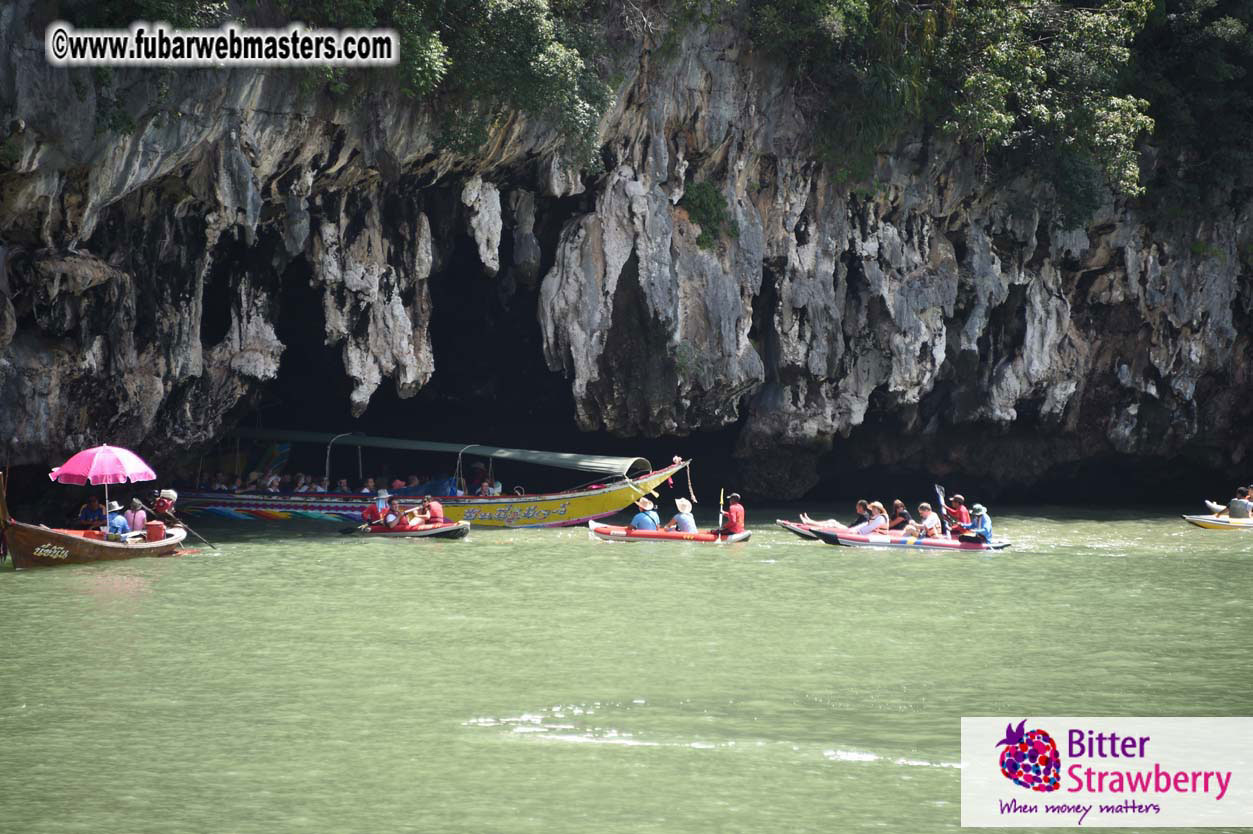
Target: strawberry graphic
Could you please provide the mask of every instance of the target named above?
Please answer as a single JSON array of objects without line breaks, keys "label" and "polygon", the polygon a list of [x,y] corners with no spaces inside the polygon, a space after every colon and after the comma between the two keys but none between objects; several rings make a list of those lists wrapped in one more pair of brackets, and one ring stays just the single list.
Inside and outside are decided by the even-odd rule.
[{"label": "strawberry graphic", "polygon": [[1060,760],[1056,744],[1049,734],[1041,729],[1034,729],[1024,732],[1026,722],[1025,718],[1015,729],[1010,723],[1006,728],[1005,738],[1000,741],[997,746],[1006,745],[1001,752],[999,762],[1002,774],[1016,784],[1037,792],[1051,792],[1059,789]]}]

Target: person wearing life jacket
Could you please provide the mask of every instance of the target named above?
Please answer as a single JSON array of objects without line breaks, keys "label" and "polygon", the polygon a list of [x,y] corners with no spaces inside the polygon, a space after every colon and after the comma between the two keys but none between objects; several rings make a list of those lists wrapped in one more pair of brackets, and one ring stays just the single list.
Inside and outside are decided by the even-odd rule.
[{"label": "person wearing life jacket", "polygon": [[423,497],[417,516],[424,524],[434,524],[447,522],[447,520],[444,516],[442,504],[434,499],[429,495]]},{"label": "person wearing life jacket", "polygon": [[382,517],[383,524],[389,529],[398,530],[410,529],[409,520],[405,513],[399,508],[398,498],[389,496],[386,507]]},{"label": "person wearing life jacket", "polygon": [[720,535],[731,535],[745,532],[745,512],[740,494],[732,492],[728,497],[728,506],[726,511],[720,511],[725,518],[723,526],[713,532]]},{"label": "person wearing life jacket", "polygon": [[639,510],[629,523],[628,527],[633,530],[654,531],[659,529],[661,525],[659,516],[655,510],[653,502],[645,496],[641,496],[634,502]]}]

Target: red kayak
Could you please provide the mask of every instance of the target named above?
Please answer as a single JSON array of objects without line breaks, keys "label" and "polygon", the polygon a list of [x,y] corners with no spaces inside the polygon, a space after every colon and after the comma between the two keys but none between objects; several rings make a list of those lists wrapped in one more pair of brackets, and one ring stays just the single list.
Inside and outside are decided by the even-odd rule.
[{"label": "red kayak", "polygon": [[388,528],[382,525],[372,526],[366,530],[360,531],[361,535],[369,537],[386,538],[434,538],[457,539],[467,536],[470,531],[470,522],[464,521],[451,521],[394,528]]},{"label": "red kayak", "polygon": [[990,543],[965,542],[955,538],[943,537],[922,538],[893,535],[872,534],[868,535],[855,534],[845,530],[835,530],[824,528],[810,527],[809,531],[827,544],[855,547],[897,548],[908,549],[932,549],[954,551],[983,551],[1000,550],[1010,546],[1010,542],[994,540]]},{"label": "red kayak", "polygon": [[598,538],[608,541],[665,541],[711,543],[733,543],[747,541],[751,535],[751,531],[728,535],[722,535],[706,532],[689,533],[663,530],[634,530],[627,527],[601,524],[595,521],[588,521],[589,531]]}]

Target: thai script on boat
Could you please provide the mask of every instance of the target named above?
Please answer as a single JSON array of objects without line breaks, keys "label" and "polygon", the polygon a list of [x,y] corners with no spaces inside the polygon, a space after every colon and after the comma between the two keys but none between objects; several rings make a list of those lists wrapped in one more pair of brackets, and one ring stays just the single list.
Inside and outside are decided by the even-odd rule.
[{"label": "thai script on boat", "polygon": [[465,510],[463,518],[468,521],[497,521],[512,525],[520,523],[536,523],[543,522],[554,516],[559,517],[566,516],[569,506],[569,502],[564,502],[552,509],[541,508],[533,504],[520,507],[516,505],[507,505],[494,510],[487,510],[471,507]]},{"label": "thai script on boat", "polygon": [[65,559],[69,557],[69,551],[65,547],[57,545],[44,543],[38,546],[33,551],[34,556],[53,559]]}]

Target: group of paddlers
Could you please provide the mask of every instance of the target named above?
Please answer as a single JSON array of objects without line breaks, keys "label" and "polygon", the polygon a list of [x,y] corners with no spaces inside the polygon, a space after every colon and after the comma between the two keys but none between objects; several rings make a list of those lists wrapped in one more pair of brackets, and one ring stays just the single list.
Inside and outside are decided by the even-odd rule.
[{"label": "group of paddlers", "polygon": [[401,510],[398,497],[392,495],[385,489],[379,489],[377,493],[376,501],[365,508],[362,513],[363,522],[371,527],[379,527],[396,530],[401,530],[428,524],[442,523],[446,521],[441,503],[428,495],[421,498],[416,505],[408,510]]},{"label": "group of paddlers", "polygon": [[898,535],[906,537],[931,538],[945,535],[943,521],[947,522],[952,535],[962,541],[974,543],[990,543],[992,538],[992,526],[989,514],[982,504],[976,503],[968,507],[962,494],[954,494],[950,499],[952,506],[939,504],[944,519],[926,502],[920,503],[917,508],[919,517],[915,520],[900,499],[894,501],[891,515],[880,501],[857,500],[855,518],[847,525],[835,519],[815,520],[802,512],[801,521],[811,526],[844,530],[857,535]]},{"label": "group of paddlers", "polygon": [[[697,533],[698,529],[692,511],[692,504],[688,499],[681,497],[675,499],[676,513],[670,521],[662,525],[654,503],[646,496],[641,496],[634,502],[638,511],[629,524],[629,529],[650,531],[663,530],[672,530],[685,533]],[[709,532],[718,535],[730,535],[745,532],[745,513],[741,497],[738,493],[731,493],[727,498],[728,504],[725,510],[719,509],[722,526]]]}]

